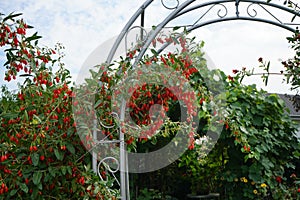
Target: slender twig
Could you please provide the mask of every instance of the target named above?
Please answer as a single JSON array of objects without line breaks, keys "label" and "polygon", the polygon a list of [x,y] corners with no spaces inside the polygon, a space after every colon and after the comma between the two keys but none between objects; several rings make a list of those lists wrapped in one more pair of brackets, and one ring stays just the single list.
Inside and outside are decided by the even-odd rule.
[{"label": "slender twig", "polygon": [[249,76],[256,75],[287,75],[290,73],[274,73],[276,72],[272,73],[268,72],[270,73],[266,72],[265,73],[264,72],[260,73],[254,73]]}]

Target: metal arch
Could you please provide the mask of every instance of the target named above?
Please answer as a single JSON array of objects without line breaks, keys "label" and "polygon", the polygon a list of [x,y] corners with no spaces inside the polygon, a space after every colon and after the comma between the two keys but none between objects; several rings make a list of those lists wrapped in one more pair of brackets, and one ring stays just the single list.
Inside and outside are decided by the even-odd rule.
[{"label": "metal arch", "polygon": [[[193,3],[198,0],[186,0],[181,4],[179,4],[179,0],[173,0],[178,4],[174,7],[170,7],[166,6],[163,0],[161,0],[162,6],[172,11],[161,23],[156,26],[156,29],[147,34],[145,40],[143,40],[143,33],[141,32],[141,41],[143,41],[143,45],[135,60],[133,67],[134,67],[138,64],[153,40],[169,22],[192,11],[210,6],[203,15],[197,18],[191,25],[187,25],[187,31],[190,32],[201,27],[211,24],[227,21],[241,20],[261,22],[271,24],[293,32],[297,30],[290,26],[297,25],[295,24],[283,23],[267,9],[264,6],[278,9],[294,15],[300,18],[300,12],[297,12],[289,8],[272,3],[268,3],[263,1],[253,0],[216,0],[202,3],[189,7]],[[116,51],[120,45],[121,41],[125,38],[140,15],[141,19],[141,31],[143,32],[145,10],[155,0],[146,0],[129,20],[122,30],[110,51],[106,61],[107,65],[111,63]],[[129,189],[127,169],[126,152],[126,148],[124,145],[124,133],[120,130],[120,138],[116,142],[120,143],[120,162],[119,160],[120,179],[121,199],[125,200],[129,199]],[[250,13],[250,8],[255,5],[258,5],[270,15],[274,21],[257,17],[257,12],[255,9],[251,10],[254,13]],[[225,14],[221,14],[221,9],[218,10],[216,19],[204,21],[200,21],[216,6],[221,6],[224,10]],[[235,15],[231,16],[228,16],[228,8],[224,5],[232,4],[233,2],[235,10]],[[241,16],[240,4],[247,3],[249,4],[246,10],[246,16]],[[120,120],[124,119],[125,103],[122,103],[120,118]],[[167,44],[162,47],[163,48],[167,47]],[[107,159],[112,157],[108,157]],[[101,161],[98,166],[100,165]]]},{"label": "metal arch", "polygon": [[[181,5],[177,4],[174,8],[171,9],[165,6],[163,0],[161,0],[162,6],[173,11],[170,15],[166,17],[164,21],[160,23],[152,34],[148,38],[149,41],[145,42],[144,46],[136,59],[136,64],[141,58],[150,44],[152,39],[154,39],[157,34],[164,28],[166,24],[175,19],[185,14],[197,9],[206,7],[211,5],[212,7],[216,5],[220,5],[226,3],[235,3],[236,15],[234,19],[234,17],[230,17],[226,19],[224,17],[228,14],[227,13],[222,17],[219,15],[220,18],[224,18],[223,20],[218,19],[209,21],[208,22],[197,25],[198,28],[204,26],[215,23],[225,21],[236,20],[238,19],[243,20],[256,21],[268,23],[286,29],[295,33],[296,29],[291,28],[286,24],[275,23],[269,20],[259,19],[261,18],[255,18],[257,13],[253,17],[252,15],[253,20],[244,17],[240,17],[240,12],[239,7],[241,3],[250,3],[250,5],[256,4],[259,5],[263,5],[281,10],[294,15],[300,17],[300,12],[296,12],[295,10],[273,3],[267,3],[266,1],[250,0],[218,0],[206,2],[199,4],[189,8],[185,8],[197,0],[187,0],[183,3]],[[110,64],[112,61],[114,55],[122,40],[125,36],[128,31],[140,15],[141,17],[141,25],[144,26],[144,12],[146,9],[154,0],[146,0],[142,5],[130,19],[124,27],[119,35],[110,51],[110,52],[107,58],[106,63]],[[248,16],[252,17],[251,16],[248,12]],[[206,13],[209,12],[210,8]],[[178,0],[173,0],[177,1],[178,4]]]},{"label": "metal arch", "polygon": [[[191,31],[197,28],[202,27],[207,25],[224,21],[242,20],[262,22],[267,23],[283,28],[292,32],[296,32],[296,29],[289,27],[294,24],[283,23],[276,18],[273,14],[263,7],[267,13],[269,13],[272,17],[278,21],[278,23],[266,19],[256,18],[257,12],[256,10],[251,10],[256,13],[253,15],[249,14],[249,7],[255,5],[255,4],[261,6],[262,5],[278,9],[294,15],[300,17],[300,12],[296,12],[295,10],[273,3],[268,3],[264,1],[252,0],[218,0],[206,2],[187,8],[191,4],[198,0],[187,0],[180,5],[178,3],[178,0],[173,0],[177,2],[176,7],[172,8],[173,12],[166,17],[156,28],[150,35],[149,33],[147,40],[144,44],[135,61],[134,65],[138,64],[139,61],[145,53],[147,49],[151,42],[162,29],[171,21],[185,14],[197,9],[206,7],[207,6],[211,6],[205,13],[202,17],[210,11],[214,6],[218,5],[222,5],[226,9],[226,13],[222,16],[220,14],[220,9],[218,12],[218,17],[223,19],[218,19],[212,20],[199,24],[196,23],[201,20],[201,17],[194,23],[190,29]],[[140,15],[142,19],[141,22],[142,27],[144,24],[144,12],[146,9],[154,0],[146,0],[142,5],[130,19],[124,27],[115,42],[109,53],[106,63],[110,64],[112,61],[114,55],[122,40],[125,36],[128,31]],[[235,17],[227,17],[227,8],[223,5],[228,3],[234,3],[236,11]],[[248,17],[241,17],[239,7],[241,3],[250,3],[247,9]],[[162,1],[162,6],[166,7],[164,4],[163,0]]]},{"label": "metal arch", "polygon": [[[148,38],[148,39],[143,46],[140,51],[140,52],[136,58],[133,66],[137,66],[142,57],[145,53],[148,47],[150,46],[151,42],[166,25],[171,21],[187,13],[197,9],[205,7],[210,5],[213,7],[216,5],[221,5],[225,8],[226,12],[224,16],[220,16],[220,9],[217,14],[220,19],[216,19],[212,20],[199,24],[195,24],[191,25],[190,31],[210,24],[226,21],[239,20],[244,20],[262,22],[267,23],[283,28],[292,32],[296,32],[296,29],[289,27],[294,24],[287,25],[287,23],[283,23],[280,21],[271,13],[263,7],[263,9],[279,22],[275,22],[273,21],[260,18],[256,18],[257,13],[254,15],[249,15],[249,6],[256,4],[260,6],[263,5],[270,7],[276,8],[278,9],[300,17],[300,13],[295,11],[291,9],[277,4],[254,0],[242,0],[244,1],[236,0],[218,0],[204,3],[185,9],[186,7],[196,1],[194,0],[188,0],[183,3],[160,23]],[[233,17],[226,17],[227,13],[227,7],[223,5],[227,3],[234,3],[236,10],[236,15]],[[241,3],[250,3],[247,9],[247,13],[249,17],[241,17],[240,14],[239,7]],[[211,9],[210,7],[209,9],[204,15]],[[254,12],[258,12],[255,9]],[[298,25],[300,24],[295,24]]]}]

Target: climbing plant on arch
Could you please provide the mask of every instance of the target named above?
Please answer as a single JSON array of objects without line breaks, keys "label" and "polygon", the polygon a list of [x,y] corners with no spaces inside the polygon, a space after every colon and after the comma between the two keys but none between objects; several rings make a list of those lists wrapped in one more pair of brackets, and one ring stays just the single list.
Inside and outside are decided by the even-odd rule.
[{"label": "climbing plant on arch", "polygon": [[[148,8],[153,2],[152,0],[147,0],[128,22],[117,39],[108,56],[107,60],[107,64],[111,63],[114,55],[122,40],[133,27],[132,26],[137,20],[140,15],[141,17],[141,38],[140,45],[136,53],[136,55],[130,54],[130,62],[134,68],[138,66],[143,59],[152,42],[156,40],[161,31],[170,24],[177,19],[182,18],[191,12],[196,11],[203,14],[198,14],[196,18],[191,20],[189,24],[179,25],[177,26],[173,24],[171,26],[176,28],[180,26],[185,26],[188,33],[189,32],[210,24],[226,21],[242,20],[268,23],[294,32],[296,31],[296,23],[285,22],[284,19],[280,19],[280,16],[276,16],[273,12],[275,10],[283,11],[284,14],[290,14],[292,19],[293,17],[298,19],[299,13],[294,10],[284,6],[268,2],[256,1],[252,1],[226,0],[205,2],[201,2],[193,0],[189,0],[181,2],[179,1],[173,1],[173,5],[167,5],[167,2],[162,0],[161,2],[164,7],[170,11],[169,15],[164,19],[159,24],[155,25],[155,29],[145,34],[144,25],[145,14]],[[121,182],[123,183],[123,190],[121,187],[122,198],[128,198],[128,192],[126,192],[126,177],[121,175]],[[252,188],[252,192],[245,193],[246,197],[254,199],[253,194],[265,195]],[[163,50],[164,48],[174,41],[174,40],[169,41],[161,48],[156,51],[159,55]],[[252,149],[247,145],[242,149],[249,153]],[[248,91],[258,92],[259,95],[266,96],[250,87]],[[259,17],[259,11],[264,13],[263,17]],[[125,168],[121,168],[121,173],[125,171],[126,166],[122,166]],[[120,157],[121,163],[126,163],[122,161],[122,156]],[[229,80],[234,80],[231,76]],[[297,141],[295,137],[293,141]]]}]

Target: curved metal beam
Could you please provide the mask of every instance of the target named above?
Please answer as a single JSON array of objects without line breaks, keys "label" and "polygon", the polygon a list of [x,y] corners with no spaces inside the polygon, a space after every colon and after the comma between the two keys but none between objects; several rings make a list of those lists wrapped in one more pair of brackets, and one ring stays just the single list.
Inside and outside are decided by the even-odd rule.
[{"label": "curved metal beam", "polygon": [[[236,3],[236,0],[214,0],[216,1],[212,1],[208,2],[193,6],[193,7],[186,9],[181,12],[175,17],[172,19],[174,19],[182,15],[194,10],[207,6],[216,4],[229,3]],[[281,10],[285,11],[298,16],[300,17],[300,13],[295,11],[292,9],[272,3],[268,3],[264,1],[250,0],[242,0],[244,1],[239,1],[239,3],[248,3],[259,4],[268,6],[280,9]]]},{"label": "curved metal beam", "polygon": [[126,34],[129,29],[136,20],[144,11],[154,0],[147,0],[134,14],[127,23],[124,27],[119,35],[110,51],[110,52],[107,58],[106,63],[110,64],[112,61],[114,55],[122,40]]},{"label": "curved metal beam", "polygon": [[[239,20],[250,21],[254,21],[258,22],[267,23],[285,29],[289,31],[294,32],[297,30],[290,27],[283,25],[283,24],[268,20],[260,19],[260,18],[242,17],[229,17],[227,18],[222,18],[205,22],[200,24],[198,24],[189,28],[187,28],[187,32],[191,32],[196,29],[201,28],[201,27],[213,24],[228,21],[234,21]],[[171,43],[165,43],[158,51],[157,49],[157,53],[160,54],[164,49],[168,47]]]},{"label": "curved metal beam", "polygon": [[172,20],[173,20],[176,15],[182,10],[188,6],[196,0],[187,0],[179,6],[161,22],[151,34],[150,34],[142,48],[141,48],[139,53],[133,65],[133,67],[135,67],[141,59],[142,57],[145,53],[147,49],[153,40],[158,34],[165,26],[167,24]]},{"label": "curved metal beam", "polygon": [[[227,14],[223,17],[218,16],[221,18],[212,20],[202,23],[198,24],[194,24],[188,31],[192,31],[193,30],[207,25],[225,21],[241,20],[254,21],[266,23],[274,25],[290,31],[295,33],[296,29],[292,28],[286,24],[277,19],[273,14],[266,10],[273,18],[278,22],[254,17],[241,17],[239,12],[238,7],[240,3],[250,3],[249,5],[255,4],[260,5],[264,5],[279,9],[297,16],[300,17],[300,13],[293,10],[289,8],[272,3],[268,3],[263,1],[251,0],[245,0],[241,1],[237,0],[220,0],[212,1],[204,3],[188,8],[187,7],[196,0],[188,0],[183,3],[175,10],[168,16],[166,17],[164,21],[160,23],[147,39],[140,52],[135,60],[133,67],[137,65],[139,61],[145,53],[148,47],[150,46],[151,42],[166,25],[171,21],[182,15],[194,10],[208,6],[213,6],[219,4],[221,5],[227,3],[235,3],[236,9],[237,9],[235,17],[225,17]],[[250,16],[252,15],[247,14]]]},{"label": "curved metal beam", "polygon": [[242,17],[226,17],[228,18],[224,18],[213,20],[212,20],[202,23],[196,25],[186,30],[189,32],[190,32],[201,27],[212,24],[227,21],[243,20],[248,21],[254,21],[266,23],[277,26],[281,28],[285,29],[289,31],[294,32],[297,30],[293,28],[292,28],[281,23],[276,22],[269,20],[262,19],[260,18]]}]

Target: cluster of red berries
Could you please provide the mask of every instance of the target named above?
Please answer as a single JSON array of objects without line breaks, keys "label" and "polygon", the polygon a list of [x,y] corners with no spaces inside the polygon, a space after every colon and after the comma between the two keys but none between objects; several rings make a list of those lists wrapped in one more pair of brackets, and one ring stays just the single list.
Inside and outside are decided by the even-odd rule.
[{"label": "cluster of red berries", "polygon": [[[41,53],[40,50],[34,51],[30,42],[26,37],[26,30],[30,27],[22,20],[17,20],[16,22],[18,26],[14,30],[13,25],[3,24],[0,28],[0,47],[6,45],[12,47],[10,48],[15,50],[8,53],[10,55],[9,58],[14,60],[9,60],[7,66],[8,70],[5,75],[4,80],[9,81],[16,78],[17,73],[22,70],[26,73],[31,74],[31,67],[33,66],[28,66],[30,62],[30,64],[34,63],[38,68],[39,64],[39,60],[44,63],[48,63],[51,59],[50,55],[57,53],[51,49],[46,52]],[[45,80],[41,83],[45,85]],[[34,36],[37,38],[40,36]]]},{"label": "cluster of red berries", "polygon": [[250,150],[250,146],[246,146],[246,145],[242,148],[244,148],[245,152],[250,152],[251,148]]},{"label": "cluster of red berries", "polygon": [[85,177],[84,176],[80,176],[82,177],[78,178],[77,182],[81,184],[82,185],[86,184],[85,183]]},{"label": "cluster of red berries", "polygon": [[29,150],[32,152],[33,151],[37,151],[38,150],[37,146],[33,145],[35,146],[30,146]]},{"label": "cluster of red berries", "polygon": [[6,154],[2,155],[0,158],[0,162],[3,162],[7,160],[9,156]]},{"label": "cluster of red berries", "polygon": [[1,195],[8,192],[8,188],[5,183],[2,183],[0,189],[0,195]]}]

